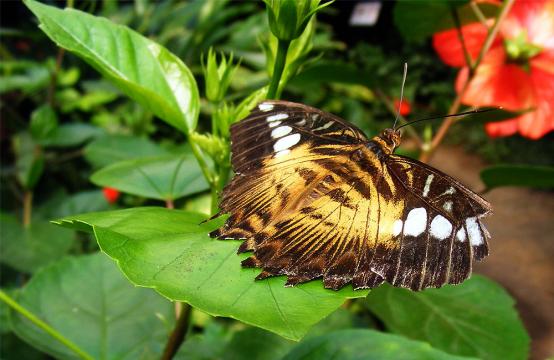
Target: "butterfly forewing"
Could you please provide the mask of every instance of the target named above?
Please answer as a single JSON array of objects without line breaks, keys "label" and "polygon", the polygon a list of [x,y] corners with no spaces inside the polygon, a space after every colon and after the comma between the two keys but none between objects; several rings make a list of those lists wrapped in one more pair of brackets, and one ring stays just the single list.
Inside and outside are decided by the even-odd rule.
[{"label": "butterfly forewing", "polygon": [[263,268],[258,278],[276,275],[288,275],[287,285],[292,285],[322,277],[325,287],[337,289],[351,282],[354,288],[372,288],[385,281],[397,286],[408,287],[415,290],[461,282],[469,276],[473,259],[480,259],[488,253],[487,242],[488,234],[479,219],[491,210],[487,202],[453,179],[439,171],[417,161],[388,153],[368,140],[359,129],[332,115],[301,104],[269,100],[259,105],[248,118],[234,125],[231,130],[233,167],[237,174],[224,191],[220,206],[221,212],[231,214],[226,224],[212,234],[220,238],[245,239],[238,252],[253,251],[253,255],[244,261],[243,266]]}]

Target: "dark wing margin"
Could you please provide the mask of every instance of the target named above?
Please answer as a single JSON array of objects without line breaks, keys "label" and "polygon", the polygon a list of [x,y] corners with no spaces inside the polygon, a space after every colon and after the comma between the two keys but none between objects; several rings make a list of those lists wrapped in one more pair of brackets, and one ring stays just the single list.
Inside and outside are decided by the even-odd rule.
[{"label": "dark wing margin", "polygon": [[350,145],[364,143],[367,139],[361,130],[332,114],[302,104],[284,101],[264,101],[256,106],[249,116],[231,126],[231,137],[232,165],[236,173],[243,173],[261,168],[263,158],[270,156],[283,155],[299,144],[309,142],[315,147],[323,145],[341,144]]},{"label": "dark wing margin", "polygon": [[[396,155],[390,155],[386,162],[389,172],[410,196],[418,200],[415,202],[427,210],[426,231],[422,233],[416,245],[401,243],[400,268],[409,263],[420,268],[419,278],[407,275],[395,278],[392,283],[396,286],[404,286],[407,278],[413,285],[408,287],[414,288],[414,281],[419,281],[420,288],[440,286],[445,283],[459,284],[471,275],[473,261],[483,259],[489,253],[488,240],[490,236],[481,219],[492,212],[490,204],[481,197],[456,180],[438,170],[416,160]],[[413,208],[417,205],[409,205],[407,209]]]}]

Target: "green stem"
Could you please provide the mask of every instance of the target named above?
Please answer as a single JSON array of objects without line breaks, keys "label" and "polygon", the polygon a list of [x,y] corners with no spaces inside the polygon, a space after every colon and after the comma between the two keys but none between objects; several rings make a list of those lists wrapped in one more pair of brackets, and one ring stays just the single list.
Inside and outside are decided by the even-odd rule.
[{"label": "green stem", "polygon": [[214,178],[210,170],[203,157],[200,149],[198,145],[194,142],[193,137],[194,136],[188,136],[189,142],[191,146],[192,151],[198,163],[205,178],[211,187],[214,183]]},{"label": "green stem", "polygon": [[76,345],[55,330],[19,304],[7,294],[2,290],[0,290],[0,299],[14,310],[16,311],[57,340],[65,346],[70,349],[83,359],[91,360],[94,358],[82,350]]},{"label": "green stem", "polygon": [[274,65],[273,73],[270,84],[267,96],[268,99],[279,99],[279,86],[283,71],[285,67],[288,49],[291,41],[278,40],[278,45],[277,52]]},{"label": "green stem", "polygon": [[177,352],[181,344],[184,342],[189,325],[192,309],[190,305],[182,302],[182,307],[176,323],[175,327],[170,336],[164,350],[161,360],[168,360],[172,359]]},{"label": "green stem", "polygon": [[25,190],[23,197],[23,218],[22,222],[24,227],[26,228],[30,226],[31,222],[32,212],[32,206],[33,192],[30,190]]}]

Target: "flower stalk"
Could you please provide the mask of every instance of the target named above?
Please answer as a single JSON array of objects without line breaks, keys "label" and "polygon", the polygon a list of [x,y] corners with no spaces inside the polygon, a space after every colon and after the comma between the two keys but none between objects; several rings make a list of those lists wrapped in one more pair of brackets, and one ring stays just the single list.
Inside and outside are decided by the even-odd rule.
[{"label": "flower stalk", "polygon": [[[468,87],[475,75],[475,71],[492,45],[500,29],[500,26],[509,12],[515,0],[506,0],[503,4],[493,26],[489,30],[485,41],[476,59],[472,64],[468,64],[470,71],[469,75],[463,85],[461,91],[459,91],[450,108],[447,115],[452,115],[459,111],[462,99]],[[419,160],[423,162],[428,162],[432,156],[434,151],[440,144],[443,140],[451,126],[454,122],[454,118],[450,117],[444,119],[436,133],[429,144],[423,147]],[[461,32],[459,21],[456,25],[460,34]],[[466,48],[462,35],[461,41],[464,48]]]},{"label": "flower stalk", "polygon": [[271,79],[267,96],[268,99],[279,99],[281,91],[280,92],[279,86],[283,72],[285,67],[288,50],[290,45],[290,41],[284,40],[278,40],[278,44],[274,67],[272,77]]}]

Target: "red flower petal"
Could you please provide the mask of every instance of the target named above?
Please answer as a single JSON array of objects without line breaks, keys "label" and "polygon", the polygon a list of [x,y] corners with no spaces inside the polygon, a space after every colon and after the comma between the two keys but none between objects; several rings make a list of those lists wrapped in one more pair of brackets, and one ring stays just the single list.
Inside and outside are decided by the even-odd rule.
[{"label": "red flower petal", "polygon": [[[459,39],[457,29],[451,29],[434,34],[433,39],[433,45],[435,50],[438,54],[442,61],[448,65],[455,67],[467,66],[462,45]],[[481,49],[488,33],[488,28],[481,23],[473,23],[464,26],[461,28],[467,50],[473,60],[475,60]],[[499,43],[498,36],[494,43]]]},{"label": "red flower petal", "polygon": [[120,192],[117,190],[112,188],[106,187],[104,188],[103,189],[103,193],[106,200],[111,204],[115,203],[118,199],[120,195]]},{"label": "red flower petal", "polygon": [[493,122],[485,124],[485,129],[489,137],[499,137],[508,136],[512,135],[516,133],[518,129],[518,119],[511,119],[509,120],[497,122]]},{"label": "red flower petal", "polygon": [[504,22],[503,22],[500,30],[503,37],[508,38],[513,38],[525,32],[527,36],[527,40],[532,43],[548,49],[554,50],[554,1],[550,0],[520,0],[515,2]]},{"label": "red flower petal", "polygon": [[538,139],[554,129],[554,73],[546,72],[539,68],[531,67],[531,77],[535,92],[536,102],[536,109],[519,117],[518,120],[519,132],[524,136],[533,139]]},{"label": "red flower petal", "polygon": [[[505,52],[501,45],[492,47],[490,51],[486,54],[473,79],[468,86],[462,98],[462,102],[469,105],[478,106],[501,106],[509,110],[521,110],[533,107],[535,103],[533,87],[529,74],[517,65],[505,63]],[[456,83],[456,88],[458,93],[461,91],[469,72],[467,68],[463,68],[459,74]]]}]

